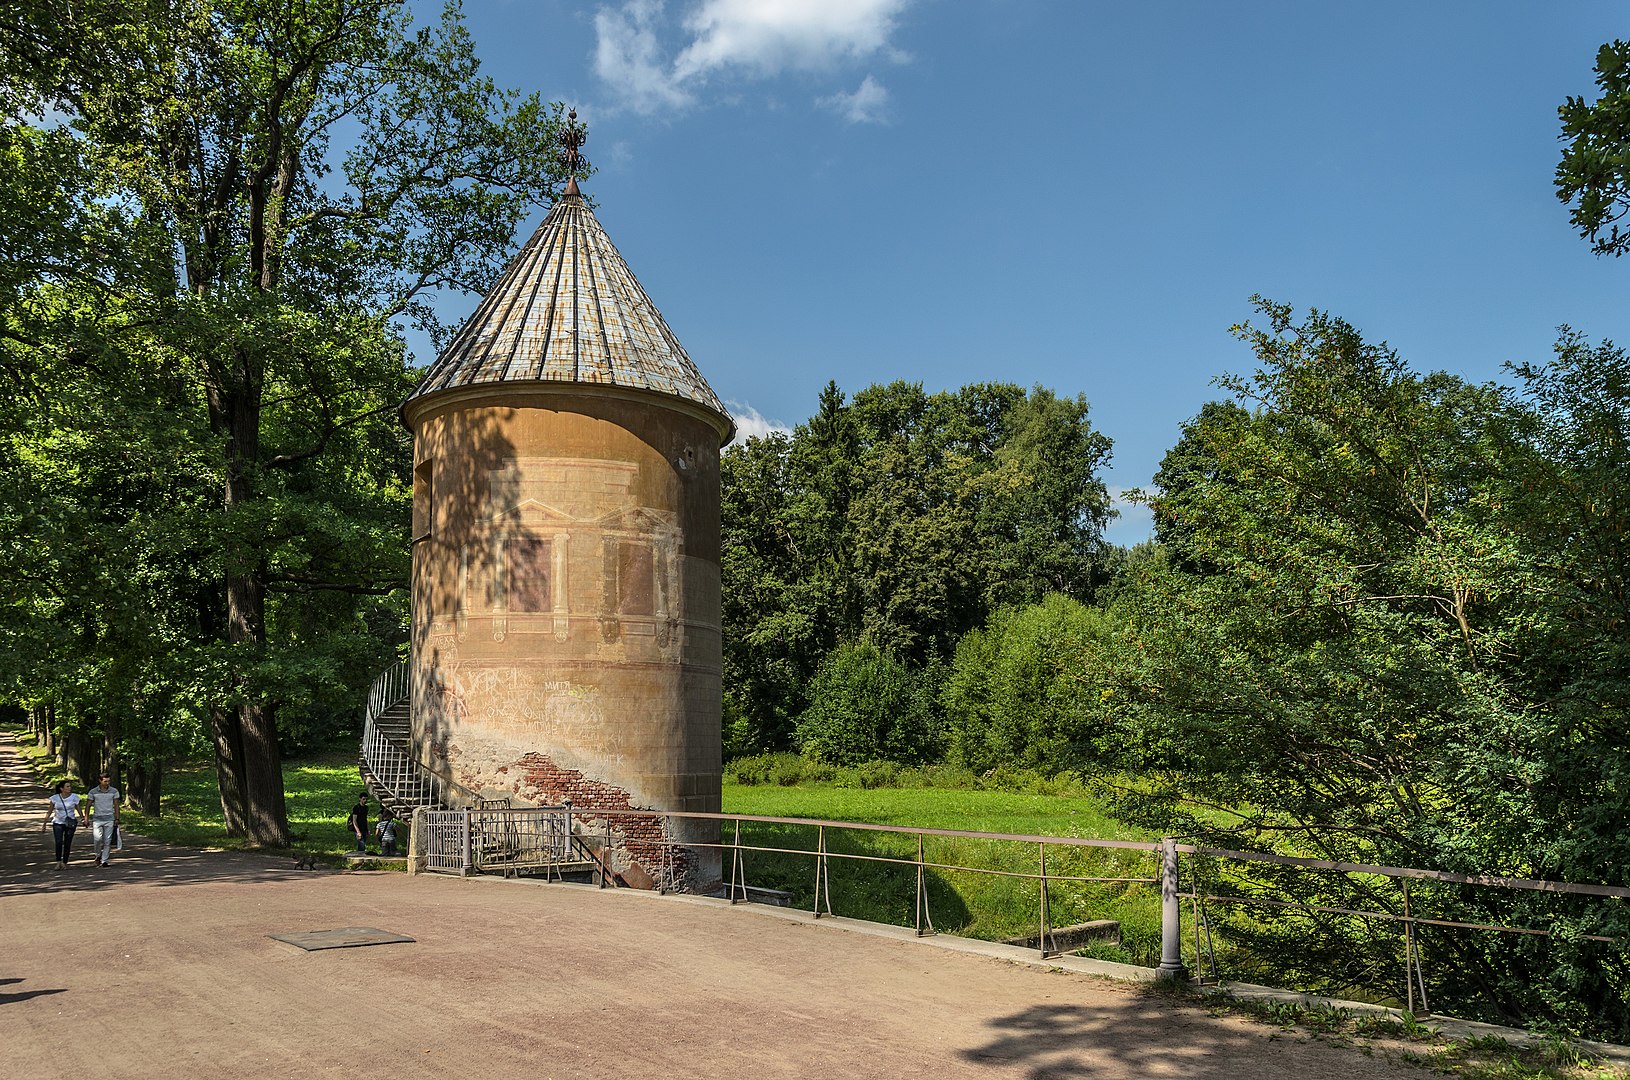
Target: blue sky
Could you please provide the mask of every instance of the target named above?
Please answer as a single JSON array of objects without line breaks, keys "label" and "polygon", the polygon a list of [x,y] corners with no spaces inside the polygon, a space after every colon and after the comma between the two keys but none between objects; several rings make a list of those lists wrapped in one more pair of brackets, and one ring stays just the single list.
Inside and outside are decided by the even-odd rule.
[{"label": "blue sky", "polygon": [[[1251,294],[1335,312],[1416,366],[1495,380],[1505,362],[1544,360],[1562,322],[1597,338],[1625,339],[1630,265],[1592,255],[1552,193],[1558,105],[1568,93],[1593,97],[1592,62],[1601,42],[1630,35],[1630,7],[1591,2],[1123,3],[1011,0],[625,0],[598,5],[542,0],[468,0],[465,13],[488,72],[499,82],[573,104],[587,121],[597,215],[718,394],[754,428],[803,422],[828,379],[848,391],[900,378],[938,389],[995,379],[1085,395],[1116,452],[1104,479],[1115,490],[1147,484],[1182,422],[1219,394],[1210,380],[1252,362],[1227,328],[1251,316]],[[1128,544],[1148,536],[1147,511],[1126,506],[1109,539]],[[448,298],[444,313],[458,319],[476,298]]]}]

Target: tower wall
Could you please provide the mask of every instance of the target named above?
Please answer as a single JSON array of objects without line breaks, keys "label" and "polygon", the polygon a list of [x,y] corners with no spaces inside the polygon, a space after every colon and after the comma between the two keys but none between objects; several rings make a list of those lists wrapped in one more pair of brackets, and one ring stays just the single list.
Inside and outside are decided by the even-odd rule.
[{"label": "tower wall", "polygon": [[[720,714],[719,419],[680,400],[611,388],[500,385],[466,387],[409,402],[405,417],[415,434],[413,597],[414,735],[427,765],[475,793],[549,805],[567,798],[590,818],[595,807],[717,812],[720,808]],[[622,836],[621,856],[660,878],[660,870],[679,871],[692,887],[708,888],[719,879],[717,851],[692,851],[677,868],[651,843],[661,825],[612,819]],[[693,843],[717,840],[717,826],[710,822],[670,826],[669,837]]]}]

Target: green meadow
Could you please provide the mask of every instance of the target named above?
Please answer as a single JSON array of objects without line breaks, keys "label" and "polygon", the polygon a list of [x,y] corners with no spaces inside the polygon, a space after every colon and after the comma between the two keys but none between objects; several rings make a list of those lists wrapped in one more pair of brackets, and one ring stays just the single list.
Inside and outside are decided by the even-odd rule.
[{"label": "green meadow", "polygon": [[[1027,835],[1136,840],[1154,839],[1112,821],[1090,797],[951,788],[854,788],[815,783],[764,785],[726,782],[723,805],[726,813]],[[1037,843],[929,836],[923,838],[923,860],[939,867],[928,870],[925,883],[930,917],[936,930],[991,940],[1037,934],[1041,916],[1041,855]],[[1153,878],[1157,867],[1152,852],[1048,846],[1046,853],[1048,920],[1053,928],[1096,919],[1117,919],[1122,925],[1122,946],[1093,946],[1087,951],[1102,958],[1151,965],[1159,959],[1159,888],[1149,883],[1072,881],[1068,878]],[[916,836],[827,828],[831,912],[837,915],[908,926],[916,924]],[[748,885],[787,891],[796,907],[814,908],[816,858],[785,849],[815,850],[821,832],[817,826],[747,823],[741,830],[742,846],[782,850],[744,852],[743,878]],[[876,857],[906,862],[873,862]],[[727,824],[725,841],[734,835]]]}]

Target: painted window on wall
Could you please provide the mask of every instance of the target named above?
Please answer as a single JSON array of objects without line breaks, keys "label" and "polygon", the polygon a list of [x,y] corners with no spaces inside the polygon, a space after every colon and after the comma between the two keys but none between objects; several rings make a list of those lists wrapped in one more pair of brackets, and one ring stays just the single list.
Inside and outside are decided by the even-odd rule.
[{"label": "painted window on wall", "polygon": [[553,610],[552,571],[552,545],[550,540],[524,536],[510,538],[506,544],[508,610],[512,612],[546,612]]},{"label": "painted window on wall", "polygon": [[619,546],[617,582],[618,590],[618,611],[620,615],[650,616],[655,613],[654,569],[652,548],[649,544],[634,542],[621,542]]},{"label": "painted window on wall", "polygon": [[415,466],[413,478],[412,519],[412,538],[414,542],[428,538],[432,531],[433,511],[433,461],[428,459]]}]

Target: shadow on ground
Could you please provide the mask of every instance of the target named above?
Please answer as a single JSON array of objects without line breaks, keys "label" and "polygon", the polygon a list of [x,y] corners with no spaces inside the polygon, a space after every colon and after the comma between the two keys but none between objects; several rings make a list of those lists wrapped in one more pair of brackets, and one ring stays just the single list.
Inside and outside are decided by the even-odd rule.
[{"label": "shadow on ground", "polygon": [[[14,993],[0,992],[0,1005],[23,1001],[38,997],[66,993],[66,988],[56,988],[20,991]],[[25,981],[21,979],[0,979],[0,984],[13,984]]]},{"label": "shadow on ground", "polygon": [[1190,1080],[1235,1080],[1241,1075],[1240,1062],[1263,1051],[1262,1037],[1246,1031],[1228,1029],[1197,1013],[1191,1023],[1172,1003],[1150,1004],[1139,1010],[1064,1004],[1040,1004],[987,1021],[987,1042],[962,1052],[962,1058],[976,1064],[1025,1068],[1031,1080],[1079,1077],[1180,1076]]}]

